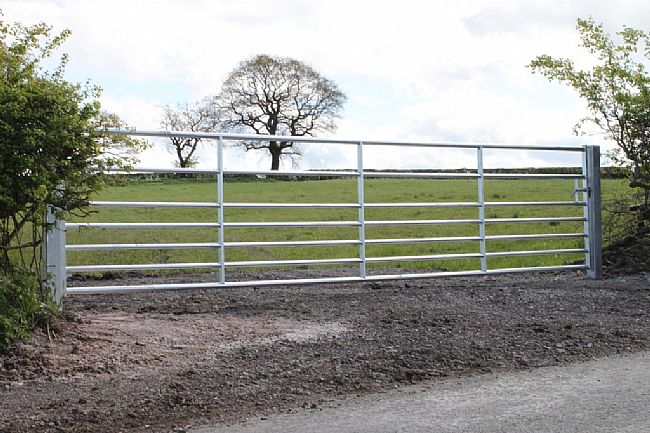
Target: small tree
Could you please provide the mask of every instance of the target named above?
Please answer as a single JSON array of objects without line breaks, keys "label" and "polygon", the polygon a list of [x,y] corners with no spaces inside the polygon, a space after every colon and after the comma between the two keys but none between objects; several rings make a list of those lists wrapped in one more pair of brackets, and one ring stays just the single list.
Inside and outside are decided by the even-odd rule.
[{"label": "small tree", "polygon": [[577,26],[582,41],[581,45],[596,57],[597,65],[588,70],[577,69],[571,60],[554,58],[547,55],[539,56],[529,64],[533,72],[540,73],[549,79],[565,83],[574,88],[587,103],[591,116],[582,120],[576,125],[575,132],[579,133],[589,124],[594,125],[604,133],[605,137],[617,144],[617,149],[612,155],[615,160],[630,165],[630,186],[641,190],[641,201],[631,209],[636,212],[638,230],[644,231],[650,218],[650,77],[647,72],[644,59],[650,59],[650,42],[648,34],[642,31],[626,27],[617,34],[621,42],[615,42],[603,29],[602,25],[595,23],[593,19],[578,19]]},{"label": "small tree", "polygon": [[[256,134],[306,136],[323,131],[333,132],[346,98],[334,82],[323,77],[314,69],[300,61],[289,58],[259,55],[240,63],[228,76],[215,102],[223,116],[222,127],[238,132],[252,132]],[[271,156],[271,170],[278,170],[282,156],[297,157],[301,156],[300,149],[293,142],[272,140],[267,142],[255,141],[246,141],[241,143],[246,150],[267,150]]]},{"label": "small tree", "polygon": [[[163,105],[162,110],[160,124],[165,130],[170,131],[207,132],[214,130],[218,125],[218,116],[214,113],[208,99],[189,104],[178,104],[174,107],[169,105]],[[176,155],[177,159],[176,163],[178,167],[185,168],[195,166],[198,162],[194,155],[198,147],[202,140],[200,138],[184,137],[169,137],[170,145]]]}]

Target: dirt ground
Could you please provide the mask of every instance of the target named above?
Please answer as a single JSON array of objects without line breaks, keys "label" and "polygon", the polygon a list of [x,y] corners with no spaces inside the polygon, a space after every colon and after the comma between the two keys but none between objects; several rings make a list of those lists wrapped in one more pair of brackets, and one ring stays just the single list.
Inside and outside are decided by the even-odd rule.
[{"label": "dirt ground", "polygon": [[578,362],[615,353],[650,350],[650,274],[620,276],[598,281],[587,281],[582,273],[549,273],[408,281],[361,285],[349,284],[311,286],[73,296],[65,299],[66,320],[58,322],[51,338],[41,332],[6,355],[0,355],[0,432],[182,432],[193,426],[231,422],[304,407],[316,410],[346,397],[381,391],[405,384],[450,377]]}]

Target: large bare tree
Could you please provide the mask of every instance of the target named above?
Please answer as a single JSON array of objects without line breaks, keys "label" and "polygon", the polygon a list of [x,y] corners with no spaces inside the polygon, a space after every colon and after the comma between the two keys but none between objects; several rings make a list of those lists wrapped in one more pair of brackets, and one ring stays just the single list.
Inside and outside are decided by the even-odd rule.
[{"label": "large bare tree", "polygon": [[[240,63],[227,77],[215,101],[222,118],[221,126],[232,131],[274,135],[309,136],[322,131],[334,132],[336,126],[335,121],[339,118],[346,97],[338,88],[334,82],[321,76],[317,71],[304,63],[291,58],[259,55]],[[247,141],[240,143],[248,150],[267,150],[271,156],[271,170],[278,170],[282,156],[295,157],[301,156],[300,149],[293,142],[277,140],[268,141]]]},{"label": "large bare tree", "polygon": [[[197,102],[181,104],[180,103],[175,106],[165,105],[161,107],[161,114],[160,123],[161,127],[168,131],[210,132],[214,130],[219,123],[218,118],[213,111],[210,101],[205,98]],[[182,168],[186,168],[195,166],[199,162],[194,155],[198,147],[202,140],[200,138],[180,137],[169,137],[170,146],[175,153],[177,158],[176,164]]]}]

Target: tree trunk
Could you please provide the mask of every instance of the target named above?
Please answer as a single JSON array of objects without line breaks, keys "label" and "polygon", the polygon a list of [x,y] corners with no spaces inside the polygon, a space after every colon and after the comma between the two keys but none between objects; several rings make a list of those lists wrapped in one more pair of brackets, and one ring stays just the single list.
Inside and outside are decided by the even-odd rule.
[{"label": "tree trunk", "polygon": [[271,153],[272,158],[271,169],[273,171],[278,171],[280,166],[280,161],[281,151],[279,150]]},{"label": "tree trunk", "polygon": [[272,160],[271,165],[271,170],[274,171],[278,171],[280,166],[280,158],[282,153],[282,149],[278,145],[276,141],[271,141],[269,147],[269,151],[271,155]]},{"label": "tree trunk", "polygon": [[183,156],[182,153],[182,149],[178,144],[176,147],[176,151],[179,164],[179,168],[186,168],[186,160]]}]

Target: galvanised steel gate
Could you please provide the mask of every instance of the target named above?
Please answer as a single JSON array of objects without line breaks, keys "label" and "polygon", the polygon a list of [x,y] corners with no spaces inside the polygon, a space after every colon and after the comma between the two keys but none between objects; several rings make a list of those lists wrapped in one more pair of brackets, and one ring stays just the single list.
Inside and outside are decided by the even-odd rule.
[{"label": "galvanised steel gate", "polygon": [[[216,141],[218,166],[215,170],[192,169],[134,169],[141,173],[208,173],[216,175],[217,202],[142,202],[94,201],[91,206],[118,207],[216,208],[217,221],[201,223],[125,222],[75,222],[55,221],[52,212],[49,217],[55,228],[47,234],[45,245],[46,264],[60,300],[65,294],[108,293],[147,290],[234,287],[349,282],[362,282],[537,271],[586,270],[589,278],[596,279],[601,277],[601,228],[599,150],[597,146],[564,147],[554,146],[526,146],[491,144],[390,142],[378,141],[359,141],[304,137],[249,135],[240,134],[121,130],[112,132],[125,135],[157,137],[191,137]],[[224,145],[225,141],[285,141],[305,144],[316,143],[349,145],[356,146],[357,170],[343,171],[258,171],[224,170]],[[357,203],[237,203],[224,201],[224,178],[225,174],[259,176],[286,176],[349,177],[357,179]],[[370,171],[364,168],[364,149],[375,146],[421,147],[471,150],[476,152],[477,168],[464,173],[442,172]],[[371,178],[476,179],[477,200],[469,202],[440,202],[368,203],[364,198],[364,180]],[[144,243],[66,244],[66,230],[74,228],[116,229],[161,228],[200,228],[215,228],[218,234],[215,242],[185,243]],[[104,264],[73,266],[66,265],[66,251],[132,249],[209,248],[218,250],[218,261],[207,263]],[[579,153],[582,157],[582,169],[580,174],[548,174],[500,173],[486,172],[484,168],[484,150],[498,149]],[[142,270],[193,269],[218,268],[218,279],[209,282],[189,283],[66,287],[67,275],[73,273]],[[574,201],[523,201],[519,202],[487,201],[485,197],[485,179],[542,179],[547,178],[574,179]],[[349,240],[333,239],[329,240],[226,242],[224,233],[231,228],[263,228],[289,227],[351,227],[357,229],[358,237]],[[334,246],[353,245],[358,247],[358,256],[349,258],[284,260],[229,261],[227,249],[235,247]],[[358,209],[358,218],[351,221],[302,221],[256,222],[226,221],[223,211],[229,208],[289,209],[311,208],[324,209]],[[225,270],[243,267],[301,266],[301,265],[358,265],[358,275],[317,278],[228,281]],[[376,257],[366,257],[366,246],[380,244],[410,244],[423,242],[478,242],[478,251],[459,254],[446,254]],[[369,275],[366,268],[369,263],[456,259],[478,259],[480,267],[470,271],[406,273]],[[446,225],[470,224],[478,227],[476,236],[392,238],[366,238],[366,228],[379,226]],[[476,208],[476,217],[471,219],[383,220],[367,220],[367,210],[375,208],[410,208]],[[487,258],[520,255],[573,254],[584,254],[584,264],[490,269]],[[527,206],[577,206],[583,208],[582,216],[530,218],[488,218],[485,209],[504,206],[510,207]],[[554,239],[561,238],[584,238],[584,248],[517,251],[488,251],[486,243],[491,241]],[[562,222],[584,223],[580,232],[488,235],[487,226],[508,223],[545,223],[556,224]]]}]

